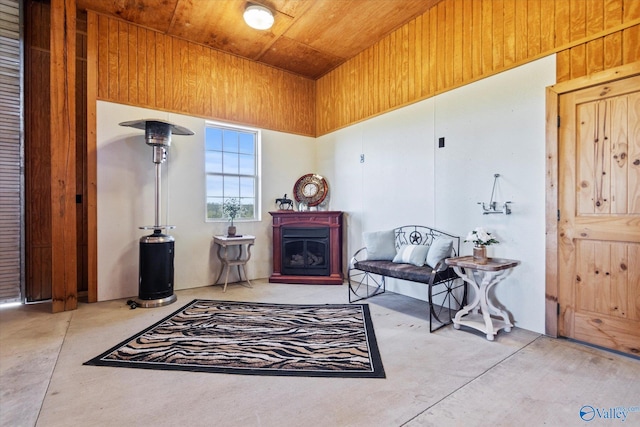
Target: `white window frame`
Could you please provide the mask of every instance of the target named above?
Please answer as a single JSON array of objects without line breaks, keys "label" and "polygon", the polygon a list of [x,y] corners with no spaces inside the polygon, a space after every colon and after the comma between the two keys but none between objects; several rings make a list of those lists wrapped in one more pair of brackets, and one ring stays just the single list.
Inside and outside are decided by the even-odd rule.
[{"label": "white window frame", "polygon": [[[261,221],[261,139],[262,133],[260,129],[247,127],[212,121],[205,121],[204,153],[205,171],[205,222],[228,222],[228,218],[224,217],[214,218],[209,218],[208,213],[208,206],[210,198],[209,183],[209,178],[215,176],[223,177],[236,176],[246,178],[253,177],[254,183],[254,213],[253,217],[236,217],[233,222],[252,222]],[[212,150],[207,150],[207,129],[210,128],[233,131],[245,133],[250,133],[254,135],[255,169],[254,167],[255,174],[251,175],[238,173],[212,172],[207,169],[207,162],[208,156],[207,152]],[[234,198],[238,199],[238,195],[225,193],[223,188],[221,197],[225,200],[229,198]]]}]

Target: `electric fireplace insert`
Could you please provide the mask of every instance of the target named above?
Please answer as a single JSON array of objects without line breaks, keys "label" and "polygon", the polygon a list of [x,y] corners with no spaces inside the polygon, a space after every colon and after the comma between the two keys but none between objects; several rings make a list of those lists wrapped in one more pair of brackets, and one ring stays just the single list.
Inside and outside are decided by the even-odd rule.
[{"label": "electric fireplace insert", "polygon": [[319,276],[325,276],[329,275],[329,227],[283,227],[282,232],[282,273],[286,275]]}]

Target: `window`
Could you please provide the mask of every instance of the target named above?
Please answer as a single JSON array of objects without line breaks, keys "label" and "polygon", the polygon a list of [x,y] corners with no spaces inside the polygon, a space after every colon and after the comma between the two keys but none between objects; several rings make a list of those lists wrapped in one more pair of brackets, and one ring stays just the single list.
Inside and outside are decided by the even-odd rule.
[{"label": "window", "polygon": [[206,220],[227,220],[222,210],[223,203],[233,198],[240,202],[242,210],[236,220],[259,220],[259,153],[260,132],[258,130],[208,123],[206,127],[205,138],[206,203],[207,209]]}]

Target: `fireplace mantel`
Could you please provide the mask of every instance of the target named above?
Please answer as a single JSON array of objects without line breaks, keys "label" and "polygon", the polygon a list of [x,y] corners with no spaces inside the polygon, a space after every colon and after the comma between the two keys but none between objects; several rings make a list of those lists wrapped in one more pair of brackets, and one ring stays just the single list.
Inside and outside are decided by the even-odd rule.
[{"label": "fireplace mantel", "polygon": [[[273,273],[268,280],[273,283],[325,284],[343,284],[342,263],[342,219],[343,213],[339,211],[306,211],[302,212],[287,210],[271,212],[273,232]],[[287,275],[282,274],[283,251],[282,229],[287,228],[329,228],[329,276]]]}]

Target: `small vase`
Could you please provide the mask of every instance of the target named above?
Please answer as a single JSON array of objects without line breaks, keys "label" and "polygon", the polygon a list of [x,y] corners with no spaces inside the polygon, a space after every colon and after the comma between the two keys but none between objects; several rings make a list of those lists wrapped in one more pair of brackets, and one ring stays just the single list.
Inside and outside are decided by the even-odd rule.
[{"label": "small vase", "polygon": [[234,225],[228,227],[227,236],[230,237],[234,237],[236,234],[236,226],[232,226]]},{"label": "small vase", "polygon": [[482,245],[478,246],[474,246],[473,251],[473,261],[477,264],[486,264],[488,259],[487,257],[486,246]]}]

